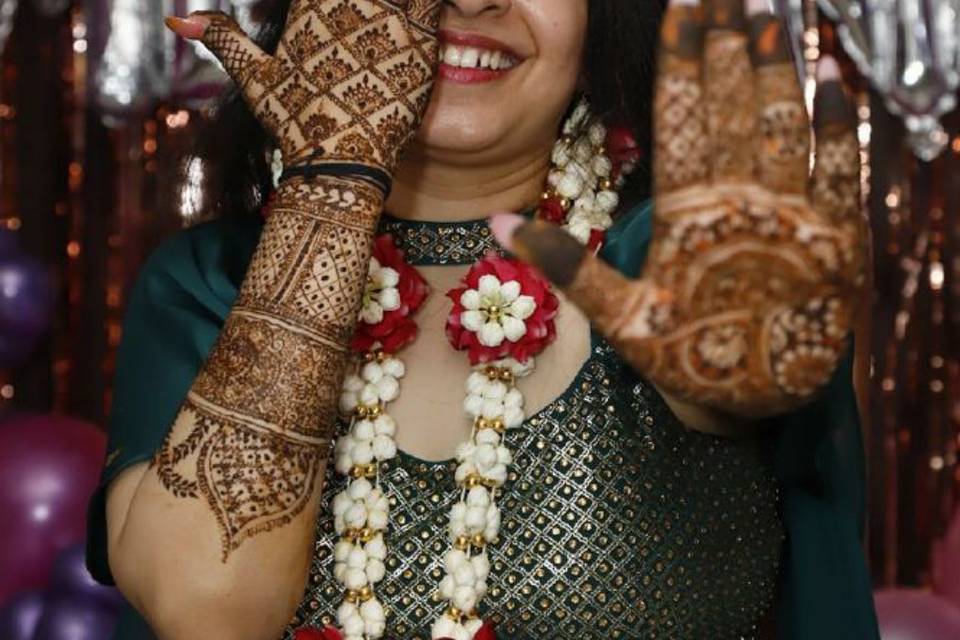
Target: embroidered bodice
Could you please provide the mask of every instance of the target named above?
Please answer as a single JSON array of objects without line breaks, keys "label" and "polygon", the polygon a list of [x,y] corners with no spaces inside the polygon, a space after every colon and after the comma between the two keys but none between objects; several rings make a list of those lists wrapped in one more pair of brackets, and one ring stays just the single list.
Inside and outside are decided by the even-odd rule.
[{"label": "embroidered bodice", "polygon": [[[498,500],[504,513],[499,542],[488,547],[492,563],[489,590],[480,607],[482,617],[495,619],[499,635],[514,640],[674,637],[693,638],[750,638],[773,597],[783,535],[778,513],[778,494],[766,445],[757,440],[729,440],[687,431],[652,387],[634,374],[605,343],[599,342],[566,391],[506,436],[515,460]],[[381,484],[390,497],[387,574],[376,590],[388,610],[387,637],[405,640],[428,639],[430,623],[444,607],[437,593],[444,553],[449,547],[446,518],[458,492],[453,480],[454,461],[429,462],[403,453],[381,466]],[[318,519],[314,558],[305,597],[284,638],[291,638],[295,626],[330,624],[343,592],[333,575],[334,526],[329,501],[347,485],[329,466]],[[407,224],[386,216],[383,224],[415,264],[457,264],[493,247],[485,225]]]}]

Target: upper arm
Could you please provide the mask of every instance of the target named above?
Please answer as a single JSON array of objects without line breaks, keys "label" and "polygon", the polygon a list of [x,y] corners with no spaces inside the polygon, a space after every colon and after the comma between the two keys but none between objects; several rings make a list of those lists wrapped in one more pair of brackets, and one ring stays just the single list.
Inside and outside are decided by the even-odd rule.
[{"label": "upper arm", "polygon": [[127,514],[134,495],[148,469],[148,462],[139,462],[128,467],[119,473],[108,485],[106,491],[106,521],[107,531],[108,557],[112,557],[122,533]]}]

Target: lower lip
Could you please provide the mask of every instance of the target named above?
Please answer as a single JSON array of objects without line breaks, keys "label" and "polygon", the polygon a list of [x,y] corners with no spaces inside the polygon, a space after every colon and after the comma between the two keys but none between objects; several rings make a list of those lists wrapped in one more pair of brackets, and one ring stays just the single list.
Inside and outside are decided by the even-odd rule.
[{"label": "lower lip", "polygon": [[496,70],[479,68],[465,68],[457,67],[442,63],[439,67],[438,75],[442,79],[453,82],[463,84],[468,84],[488,82],[498,79],[509,73],[512,69],[500,69]]}]

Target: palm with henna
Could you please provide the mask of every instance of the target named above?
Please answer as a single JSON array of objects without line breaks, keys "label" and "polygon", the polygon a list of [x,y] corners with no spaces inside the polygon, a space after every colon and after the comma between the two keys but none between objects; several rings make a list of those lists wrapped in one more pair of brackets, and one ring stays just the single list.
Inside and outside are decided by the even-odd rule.
[{"label": "palm with henna", "polygon": [[783,412],[807,402],[828,381],[846,349],[857,301],[865,278],[866,231],[860,209],[858,148],[852,107],[843,92],[836,63],[831,58],[821,63],[815,112],[816,164],[808,176],[809,123],[781,21],[764,10],[747,16],[741,0],[704,0],[704,4],[671,3],[663,23],[654,109],[655,217],[653,238],[641,279],[629,280],[592,255],[556,227],[540,221],[520,225],[507,241],[511,222],[494,223],[495,230],[517,254],[540,267],[592,321],[633,367],[664,391],[680,399],[730,415],[756,419]]}]

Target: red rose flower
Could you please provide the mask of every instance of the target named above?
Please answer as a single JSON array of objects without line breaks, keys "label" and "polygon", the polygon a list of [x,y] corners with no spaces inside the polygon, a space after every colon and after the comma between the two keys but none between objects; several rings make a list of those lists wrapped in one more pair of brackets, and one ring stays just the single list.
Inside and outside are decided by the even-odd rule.
[{"label": "red rose flower", "polygon": [[642,156],[642,152],[632,132],[628,127],[621,125],[610,126],[607,133],[606,144],[607,153],[613,165],[613,178],[615,179],[621,175],[629,173]]},{"label": "red rose flower", "polygon": [[[474,635],[473,640],[497,640],[494,628],[494,623],[491,621],[485,621],[479,631]],[[437,640],[454,640],[451,638],[441,638]]]},{"label": "red rose flower", "polygon": [[474,640],[497,640],[494,629],[494,625],[492,621],[485,621],[481,628],[474,637]]},{"label": "red rose flower", "polygon": [[[529,265],[516,259],[503,258],[491,254],[474,265],[462,281],[464,286],[452,289],[446,293],[453,303],[453,307],[448,317],[446,328],[448,340],[455,349],[468,351],[471,365],[511,357],[522,362],[538,354],[556,338],[556,329],[554,321],[560,301],[552,292],[548,281]],[[522,319],[525,325],[525,333],[514,341],[505,337],[497,344],[483,344],[477,331],[464,326],[463,315],[467,311],[461,299],[466,290],[479,290],[481,278],[487,275],[495,275],[501,284],[515,280],[519,285],[521,296],[530,296],[535,304],[532,313]]]},{"label": "red rose flower", "polygon": [[333,627],[327,626],[322,629],[314,627],[301,627],[295,630],[294,636],[294,640],[343,640],[339,631]]},{"label": "red rose flower", "polygon": [[598,251],[605,239],[605,230],[596,228],[592,229],[586,246],[589,251],[594,252]]},{"label": "red rose flower", "polygon": [[401,304],[397,309],[384,311],[382,320],[373,325],[362,320],[358,322],[351,344],[352,350],[363,353],[373,348],[375,343],[380,343],[383,350],[388,353],[395,353],[413,341],[417,334],[417,326],[411,317],[421,306],[429,291],[428,285],[418,271],[404,260],[403,253],[396,245],[392,236],[388,234],[383,234],[374,239],[373,254],[382,267],[390,267],[399,274],[397,288]]},{"label": "red rose flower", "polygon": [[555,224],[561,224],[565,221],[567,214],[562,205],[559,198],[552,196],[540,201],[538,208],[540,217]]}]

